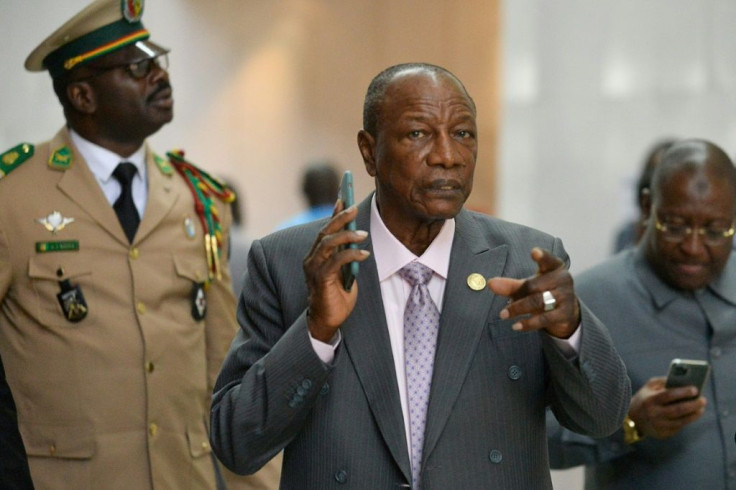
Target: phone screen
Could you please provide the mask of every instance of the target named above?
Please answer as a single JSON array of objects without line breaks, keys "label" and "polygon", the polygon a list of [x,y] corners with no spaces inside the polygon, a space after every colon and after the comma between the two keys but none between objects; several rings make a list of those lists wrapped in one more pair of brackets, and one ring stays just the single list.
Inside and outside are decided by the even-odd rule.
[{"label": "phone screen", "polygon": [[[353,177],[351,171],[348,170],[344,172],[339,191],[339,198],[343,203],[345,209],[351,207],[354,203]],[[343,286],[346,291],[350,291],[358,273],[359,264],[356,260],[342,266],[341,271]],[[351,220],[344,229],[352,231],[357,230],[355,220]],[[352,243],[346,246],[342,246],[341,249],[348,248],[356,249],[358,244]]]}]

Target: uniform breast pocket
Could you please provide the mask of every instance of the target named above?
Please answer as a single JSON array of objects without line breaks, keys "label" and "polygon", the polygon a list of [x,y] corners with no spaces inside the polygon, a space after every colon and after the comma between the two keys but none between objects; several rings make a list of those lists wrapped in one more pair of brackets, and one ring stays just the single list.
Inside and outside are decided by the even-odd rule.
[{"label": "uniform breast pocket", "polygon": [[36,316],[40,324],[49,327],[69,327],[82,326],[89,313],[91,304],[93,305],[94,289],[92,285],[92,268],[89,263],[85,263],[79,254],[45,254],[31,257],[29,261],[28,270],[29,281],[33,292],[28,304],[31,314]]},{"label": "uniform breast pocket", "polygon": [[188,300],[189,306],[188,310],[192,319],[198,322],[205,318],[207,310],[207,296],[205,290],[205,282],[208,278],[207,265],[198,255],[196,258],[189,255],[174,255],[174,263],[178,282],[182,284],[183,292]]}]

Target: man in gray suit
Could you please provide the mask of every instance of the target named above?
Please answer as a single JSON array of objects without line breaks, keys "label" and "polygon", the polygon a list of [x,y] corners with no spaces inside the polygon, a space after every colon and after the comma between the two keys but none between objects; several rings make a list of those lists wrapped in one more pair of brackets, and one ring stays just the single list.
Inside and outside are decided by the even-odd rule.
[{"label": "man in gray suit", "polygon": [[[650,194],[644,193],[643,217],[646,227],[640,244],[581,274],[576,280],[578,294],[607,326],[627,366],[635,393],[631,401],[628,416],[621,429],[609,438],[593,440],[559,428],[550,417],[550,459],[555,469],[586,463],[586,488],[627,489],[736,489],[736,416],[736,261],[731,245],[736,215],[736,170],[728,156],[717,146],[703,140],[685,140],[674,144],[665,152],[653,178]],[[699,397],[696,387],[665,388],[665,374],[673,357],[710,361],[711,375]]]},{"label": "man in gray suit", "polygon": [[[483,489],[551,488],[544,424],[544,407],[550,405],[567,427],[594,436],[605,436],[620,427],[630,396],[629,380],[604,327],[576,297],[561,241],[544,233],[462,209],[471,189],[477,150],[476,107],[461,82],[444,68],[425,64],[405,64],[387,68],[371,82],[364,102],[364,127],[357,140],[368,173],[375,178],[376,192],[356,206],[345,209],[339,201],[331,218],[276,233],[253,243],[238,315],[241,328],[232,345],[215,388],[212,411],[212,444],[222,461],[236,472],[251,473],[284,448],[282,489],[362,488]],[[339,268],[351,261],[360,261],[360,272],[353,288],[344,289]],[[427,273],[418,284],[409,285],[409,270]],[[343,231],[346,224],[356,218],[358,232]],[[417,323],[428,330],[413,337]],[[340,249],[349,242],[358,244],[358,249]],[[417,353],[412,337],[426,350]]]}]

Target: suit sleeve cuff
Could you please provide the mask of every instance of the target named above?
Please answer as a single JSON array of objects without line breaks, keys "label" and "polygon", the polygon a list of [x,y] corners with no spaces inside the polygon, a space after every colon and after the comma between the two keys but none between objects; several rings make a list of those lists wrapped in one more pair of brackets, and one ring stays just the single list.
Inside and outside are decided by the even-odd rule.
[{"label": "suit sleeve cuff", "polygon": [[313,348],[318,357],[326,364],[331,364],[335,357],[335,352],[341,341],[341,334],[339,329],[328,343],[323,342],[312,337],[308,331],[309,337]]},{"label": "suit sleeve cuff", "polygon": [[565,339],[550,336],[557,348],[561,350],[567,359],[570,360],[576,357],[580,351],[581,333],[582,328],[580,323],[574,333],[569,338]]}]

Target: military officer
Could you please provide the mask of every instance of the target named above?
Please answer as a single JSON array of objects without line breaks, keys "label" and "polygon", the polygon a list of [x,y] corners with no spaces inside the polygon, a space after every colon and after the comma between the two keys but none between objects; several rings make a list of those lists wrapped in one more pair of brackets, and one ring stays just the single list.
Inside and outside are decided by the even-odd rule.
[{"label": "military officer", "polygon": [[[49,71],[67,123],[49,142],[36,145],[21,143],[0,155],[0,352],[17,407],[18,422],[35,486],[46,489],[206,489],[215,488],[221,477],[208,443],[208,412],[213,382],[237,327],[227,259],[231,192],[202,170],[186,161],[182,152],[154,153],[145,140],[173,118],[173,97],[167,69],[167,50],[152,41],[141,21],[143,0],[96,0],[43,41],[25,60],[28,71]],[[279,480],[273,463],[269,480],[229,480],[229,488],[274,488]]]}]

